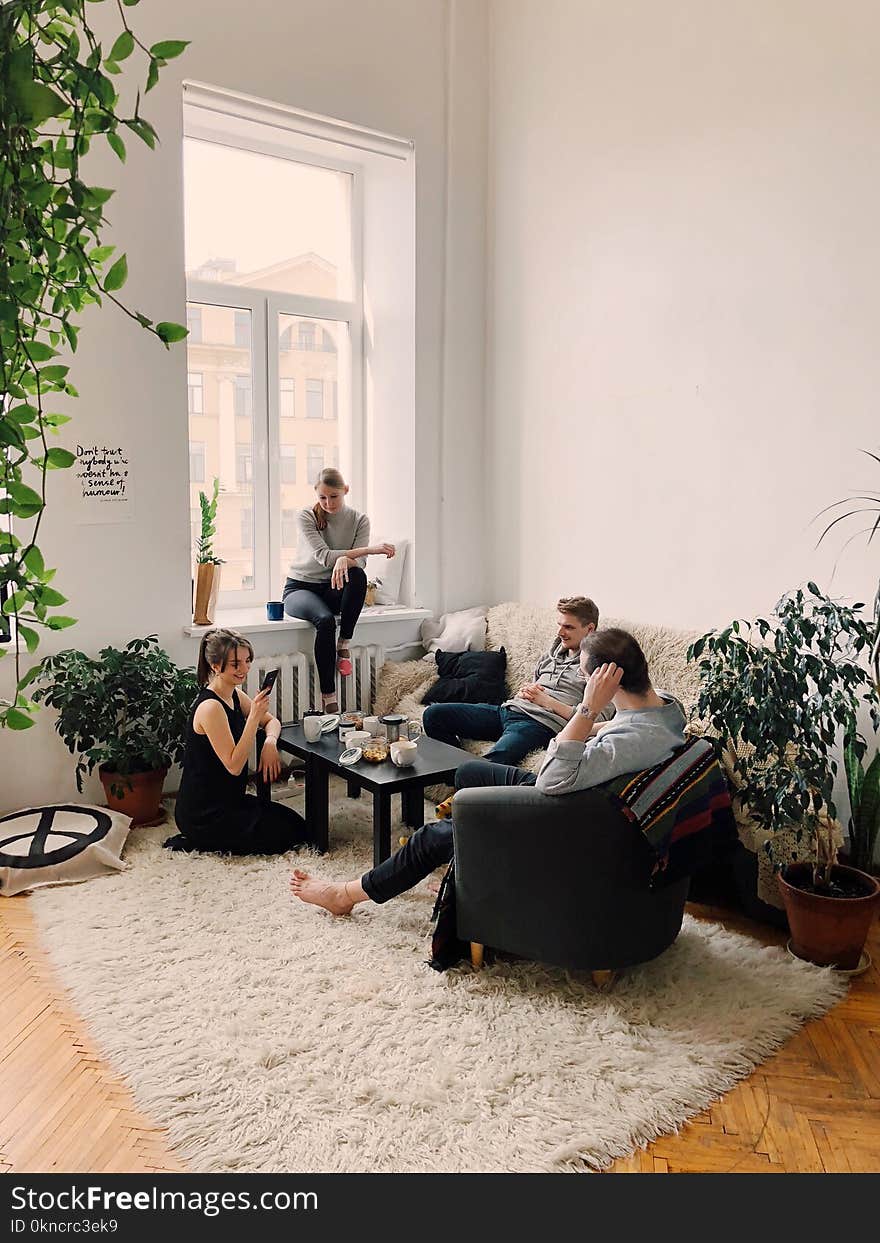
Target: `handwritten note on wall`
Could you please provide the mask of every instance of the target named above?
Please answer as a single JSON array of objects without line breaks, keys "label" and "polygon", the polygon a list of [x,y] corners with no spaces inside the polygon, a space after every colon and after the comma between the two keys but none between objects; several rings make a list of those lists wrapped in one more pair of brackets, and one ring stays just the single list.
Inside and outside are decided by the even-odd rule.
[{"label": "handwritten note on wall", "polygon": [[76,449],[76,461],[74,470],[81,499],[80,522],[110,522],[131,520],[131,465],[129,452],[118,444],[77,444]]}]

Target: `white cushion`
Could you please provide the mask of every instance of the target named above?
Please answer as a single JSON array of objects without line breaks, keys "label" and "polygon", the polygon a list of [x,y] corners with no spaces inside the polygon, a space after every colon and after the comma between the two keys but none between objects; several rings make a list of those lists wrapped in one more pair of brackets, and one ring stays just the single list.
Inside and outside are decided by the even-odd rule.
[{"label": "white cushion", "polygon": [[0,818],[0,896],[11,896],[39,885],[81,881],[125,869],[120,857],[131,825],[131,818],[104,807],[74,804],[59,804],[25,809]]},{"label": "white cushion", "polygon": [[484,651],[486,644],[486,620],[488,609],[486,605],[472,608],[442,615],[439,620],[427,620],[423,622],[420,629],[422,642],[428,654],[426,659],[433,659],[432,654],[438,650],[457,652],[470,650],[475,651]]},{"label": "white cushion", "polygon": [[368,581],[376,581],[375,604],[392,605],[398,603],[401,589],[407,551],[409,542],[405,539],[387,541],[395,545],[396,553],[392,559],[381,555],[367,558],[367,573]]}]

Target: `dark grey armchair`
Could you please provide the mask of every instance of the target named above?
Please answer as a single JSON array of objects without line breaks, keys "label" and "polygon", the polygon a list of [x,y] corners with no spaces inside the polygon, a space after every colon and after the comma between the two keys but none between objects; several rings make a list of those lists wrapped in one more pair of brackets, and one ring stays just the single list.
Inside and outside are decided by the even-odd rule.
[{"label": "dark grey armchair", "polygon": [[481,964],[483,945],[549,964],[592,971],[597,983],[607,983],[613,970],[651,960],[671,945],[680,930],[690,880],[686,877],[653,890],[648,886],[654,857],[639,831],[600,792],[589,790],[551,798],[530,787],[463,788],[455,794],[454,821],[457,926],[459,938],[471,942],[474,965]]}]

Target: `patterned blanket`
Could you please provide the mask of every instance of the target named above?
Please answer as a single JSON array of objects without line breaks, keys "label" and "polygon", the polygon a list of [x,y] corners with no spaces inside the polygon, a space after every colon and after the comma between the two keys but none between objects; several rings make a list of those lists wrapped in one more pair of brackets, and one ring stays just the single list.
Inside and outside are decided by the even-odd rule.
[{"label": "patterned blanket", "polygon": [[627,818],[640,829],[654,856],[652,885],[663,884],[691,875],[713,862],[721,841],[726,842],[732,825],[731,799],[727,784],[712,743],[705,738],[695,738],[688,741],[666,761],[650,769],[616,778],[602,786]]}]

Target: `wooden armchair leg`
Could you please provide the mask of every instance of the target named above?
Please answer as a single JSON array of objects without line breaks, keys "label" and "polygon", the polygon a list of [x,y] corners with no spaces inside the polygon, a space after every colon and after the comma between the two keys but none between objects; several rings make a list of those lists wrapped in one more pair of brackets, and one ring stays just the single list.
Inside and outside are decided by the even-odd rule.
[{"label": "wooden armchair leg", "polygon": [[479,943],[471,942],[470,947],[471,962],[474,969],[478,970],[482,968],[484,959],[484,945]]},{"label": "wooden armchair leg", "polygon": [[614,970],[595,970],[591,972],[593,985],[600,991],[608,991],[612,986],[618,973]]}]

